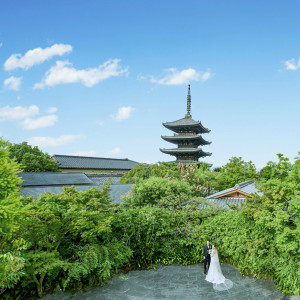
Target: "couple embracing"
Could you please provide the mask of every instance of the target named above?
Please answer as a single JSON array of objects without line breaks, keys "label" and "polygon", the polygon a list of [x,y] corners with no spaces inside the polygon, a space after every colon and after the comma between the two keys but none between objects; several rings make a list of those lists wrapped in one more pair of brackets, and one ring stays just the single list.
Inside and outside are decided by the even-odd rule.
[{"label": "couple embracing", "polygon": [[225,278],[222,272],[218,256],[218,254],[217,250],[215,246],[210,244],[210,240],[208,238],[207,243],[203,248],[204,268],[204,273],[206,276],[205,280],[209,282],[213,283],[213,288],[220,291],[227,290],[232,288],[233,284],[231,280]]}]

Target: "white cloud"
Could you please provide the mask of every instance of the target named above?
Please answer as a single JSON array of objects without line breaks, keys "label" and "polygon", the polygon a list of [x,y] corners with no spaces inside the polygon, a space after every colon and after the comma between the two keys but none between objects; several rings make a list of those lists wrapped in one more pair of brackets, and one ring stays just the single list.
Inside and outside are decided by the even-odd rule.
[{"label": "white cloud", "polygon": [[36,136],[28,139],[27,143],[33,146],[46,147],[53,147],[60,146],[64,145],[69,144],[76,141],[84,138],[84,136],[80,135],[61,135],[61,136],[57,138],[49,137]]},{"label": "white cloud", "polygon": [[57,112],[57,108],[55,107],[51,107],[49,108],[48,108],[47,112],[50,114],[52,114],[56,112]]},{"label": "white cloud", "polygon": [[143,75],[141,73],[137,75],[137,80],[140,81],[148,79],[147,78],[147,77]]},{"label": "white cloud", "polygon": [[211,78],[212,76],[212,74],[208,71],[204,72],[201,76],[201,80],[204,81],[205,81]]},{"label": "white cloud", "polygon": [[101,157],[114,157],[118,156],[119,153],[121,153],[121,149],[120,147],[116,147],[114,148],[109,151],[106,152],[102,154],[101,153]]},{"label": "white cloud", "polygon": [[94,157],[98,154],[97,153],[95,150],[91,150],[87,151],[79,151],[71,153],[68,155],[81,156],[85,156]]},{"label": "white cloud", "polygon": [[69,155],[80,156],[98,157],[109,157],[117,155],[121,152],[121,149],[118,147],[116,147],[109,151],[101,154],[99,155],[96,150],[81,151],[77,151],[69,154]]},{"label": "white cloud", "polygon": [[119,154],[121,151],[122,150],[118,147],[115,148],[108,152],[108,154],[113,155]]},{"label": "white cloud", "polygon": [[7,106],[0,108],[0,119],[1,121],[10,120],[19,120],[37,115],[39,113],[39,109],[37,106],[33,105],[32,106],[26,107],[19,106],[13,107]]},{"label": "white cloud", "polygon": [[23,122],[24,129],[29,130],[37,129],[40,128],[44,128],[52,126],[58,121],[58,117],[55,115],[50,115],[46,116],[43,116],[36,119],[26,118]]},{"label": "white cloud", "polygon": [[3,43],[0,43],[0,49],[3,45]]},{"label": "white cloud", "polygon": [[180,71],[175,68],[171,68],[166,70],[167,74],[166,76],[159,79],[155,79],[154,77],[151,78],[151,82],[157,83],[163,85],[180,85],[189,83],[191,81],[205,81],[211,78],[212,74],[208,71],[204,72],[197,72],[194,68],[190,68]]},{"label": "white cloud", "polygon": [[4,81],[4,85],[7,89],[12,90],[18,91],[20,88],[21,83],[22,79],[22,77],[16,77],[12,76],[10,77],[5,80]]},{"label": "white cloud", "polygon": [[[45,116],[42,116],[38,118],[34,119],[31,118],[39,114],[39,109],[37,106],[33,105],[32,106],[26,107],[19,106],[13,107],[7,106],[0,108],[0,121],[14,121],[23,120],[22,124],[24,129],[29,130],[48,127],[53,125],[58,121],[58,117],[57,116],[53,114]],[[51,111],[54,111],[53,107]]]},{"label": "white cloud", "polygon": [[104,121],[99,120],[95,120],[97,121],[94,121],[94,125],[95,124],[99,126],[103,126],[104,125]]},{"label": "white cloud", "polygon": [[13,54],[8,58],[4,64],[4,70],[8,71],[20,68],[27,70],[33,66],[39,64],[43,63],[45,61],[50,59],[54,56],[61,56],[67,53],[72,51],[72,46],[64,44],[54,44],[53,46],[43,49],[39,47],[31,50],[27,51],[23,57],[21,54]]},{"label": "white cloud", "polygon": [[111,117],[115,120],[118,121],[122,121],[127,119],[130,118],[132,111],[133,113],[136,109],[130,106],[126,107],[123,107],[119,108],[116,115],[112,115]]},{"label": "white cloud", "polygon": [[295,59],[288,60],[284,62],[286,69],[287,70],[291,70],[295,71],[300,68],[300,59],[300,58],[299,58],[297,63]]},{"label": "white cloud", "polygon": [[107,60],[104,64],[103,64],[96,68],[92,68],[80,70],[75,69],[69,61],[57,61],[55,66],[51,67],[49,71],[47,71],[44,77],[41,82],[34,85],[33,89],[40,89],[46,86],[55,86],[59,84],[63,84],[81,82],[87,87],[91,87],[100,82],[110,77],[117,76],[127,72],[127,68],[123,69],[119,66],[120,59]]}]

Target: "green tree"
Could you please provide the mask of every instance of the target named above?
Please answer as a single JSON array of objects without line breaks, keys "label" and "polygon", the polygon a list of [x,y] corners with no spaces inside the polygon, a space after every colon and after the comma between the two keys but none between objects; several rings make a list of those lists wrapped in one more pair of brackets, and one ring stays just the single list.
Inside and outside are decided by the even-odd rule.
[{"label": "green tree", "polygon": [[176,179],[174,180],[184,181],[193,187],[193,194],[196,196],[202,197],[207,195],[214,191],[215,191],[215,181],[217,172],[211,171],[209,165],[205,163],[197,164],[193,164],[185,165],[187,164],[164,163],[151,164],[153,165],[141,164],[138,165],[127,173],[121,178],[121,183],[137,183],[150,178],[151,177],[167,178],[171,180]]},{"label": "green tree", "polygon": [[[267,163],[267,165],[263,168],[262,168],[258,174],[260,180],[266,181],[271,179],[275,179],[276,178],[281,180],[282,179],[284,180],[288,175],[291,170],[292,170],[293,166],[289,159],[284,157],[283,154],[277,154],[277,155],[279,162],[277,163],[271,161]],[[298,161],[294,162],[297,163],[297,162]]]},{"label": "green tree", "polygon": [[124,198],[123,203],[125,205],[134,206],[157,205],[162,202],[165,203],[171,201],[175,198],[182,203],[189,200],[193,192],[193,188],[186,182],[177,180],[170,180],[166,178],[152,177],[139,183],[134,185],[131,192],[128,196]]},{"label": "green tree", "polygon": [[[280,154],[278,154],[279,163],[268,163],[268,166],[261,171],[261,179],[257,184],[258,188],[264,194],[261,196],[256,196],[253,198],[248,198],[245,206],[241,212],[255,221],[255,225],[259,230],[264,232],[260,237],[260,251],[268,245],[267,249],[275,258],[269,260],[269,269],[272,268],[275,274],[275,279],[279,282],[279,287],[285,291],[299,293],[300,279],[300,203],[300,157],[296,157],[294,164],[290,164],[289,159]],[[281,279],[286,277],[286,280]]]},{"label": "green tree", "polygon": [[179,177],[175,175],[180,173],[177,164],[173,163],[169,163],[161,162],[162,163],[152,164],[140,164],[136,166],[122,177],[120,183],[136,183],[149,178],[152,177],[159,177],[164,178],[167,174],[172,177]]},{"label": "green tree", "polygon": [[14,144],[9,147],[10,155],[11,158],[16,158],[17,162],[24,166],[24,172],[58,172],[59,170],[56,161],[51,158],[49,154],[42,152],[37,146],[33,147],[25,142],[18,144]]},{"label": "green tree", "polygon": [[217,172],[217,177],[216,190],[220,191],[232,187],[238,183],[257,178],[256,166],[250,161],[246,162],[240,157],[232,157],[226,165],[221,168],[220,172]]},{"label": "green tree", "polygon": [[202,191],[202,196],[207,196],[218,191],[217,189],[216,191],[217,185],[217,180],[218,173],[215,169],[211,170],[210,166],[206,164],[202,163],[196,170],[196,174],[195,176],[199,181],[198,185],[199,184],[205,188]]},{"label": "green tree", "polygon": [[25,241],[18,237],[18,232],[21,225],[21,220],[26,214],[26,210],[22,206],[20,201],[21,197],[14,194],[9,194],[9,196],[3,199],[0,199],[0,299],[2,294],[8,289],[16,286],[20,279],[24,274],[24,258],[21,252],[25,246]]},{"label": "green tree", "polygon": [[24,245],[23,241],[15,237],[15,233],[19,230],[20,225],[19,221],[24,212],[21,207],[20,198],[18,195],[19,190],[19,186],[22,181],[18,175],[22,170],[21,166],[14,159],[10,159],[8,150],[10,143],[0,138],[0,295],[8,288],[12,288],[19,280],[23,274],[24,259],[20,255],[20,251]]},{"label": "green tree", "polygon": [[80,192],[73,187],[64,189],[62,194],[52,194],[48,192],[40,196],[37,201],[33,201],[28,204],[28,213],[22,221],[22,227],[19,234],[26,242],[26,249],[23,254],[25,259],[24,276],[21,283],[29,288],[36,287],[39,297],[43,295],[46,286],[51,288],[55,284],[62,288],[86,282],[90,285],[103,282],[110,274],[111,268],[117,268],[128,260],[131,254],[131,250],[124,246],[122,242],[115,240],[111,233],[111,225],[113,214],[110,204],[111,200],[109,196],[110,186],[107,184],[99,189],[95,188]]},{"label": "green tree", "polygon": [[5,141],[0,137],[0,201],[6,197],[11,193],[18,192],[19,190],[19,186],[22,181],[18,175],[22,170],[21,166],[20,166],[15,159],[10,158],[9,148],[10,144],[9,142]]}]

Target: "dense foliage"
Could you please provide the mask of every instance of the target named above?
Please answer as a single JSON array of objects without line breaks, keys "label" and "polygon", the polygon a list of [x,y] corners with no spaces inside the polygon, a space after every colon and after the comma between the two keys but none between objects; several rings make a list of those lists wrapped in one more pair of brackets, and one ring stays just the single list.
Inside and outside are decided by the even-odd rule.
[{"label": "dense foliage", "polygon": [[[253,173],[252,164],[245,164],[239,159],[231,159],[229,164],[238,168],[226,166],[226,171],[210,170],[208,166],[182,166],[163,164],[139,167],[124,179],[136,182],[130,194],[126,197],[121,205],[112,205],[109,196],[109,185],[96,189],[79,192],[72,188],[65,188],[63,193],[54,195],[49,193],[40,196],[36,201],[16,195],[17,181],[11,191],[0,196],[0,297],[7,299],[28,299],[42,295],[50,290],[69,289],[80,289],[103,283],[119,268],[131,269],[159,264],[169,264],[173,263],[190,264],[203,262],[202,247],[208,237],[217,246],[221,261],[236,265],[242,273],[260,277],[272,278],[281,290],[287,293],[300,294],[300,226],[300,157],[296,158],[294,164],[280,154],[278,163],[270,162],[259,174]],[[200,197],[203,189],[198,190],[195,185],[204,186],[207,194],[209,189],[216,190],[221,183],[220,179],[224,172],[227,176],[230,172],[242,174],[237,180],[248,180],[251,173],[257,177],[257,186],[264,195],[250,198],[241,209],[226,210],[216,206],[210,206]]]},{"label": "dense foliage", "polygon": [[59,170],[56,161],[51,158],[49,154],[42,152],[37,146],[33,147],[25,142],[21,142],[23,143],[10,145],[9,150],[11,158],[15,158],[17,162],[23,166],[25,172],[58,172]]},{"label": "dense foliage", "polygon": [[[141,183],[135,188],[131,197],[131,203],[125,200],[125,204],[129,204],[130,208],[120,210],[118,219],[113,223],[119,236],[123,236],[131,248],[135,249],[132,262],[139,265],[148,264],[176,262],[186,264],[202,261],[200,255],[205,239],[209,237],[218,246],[221,261],[231,263],[237,266],[242,273],[251,274],[259,278],[272,278],[284,292],[299,294],[300,288],[300,157],[296,157],[294,165],[290,163],[288,159],[278,154],[279,163],[270,162],[258,175],[257,186],[264,195],[248,199],[245,205],[240,209],[219,211],[213,208],[205,209],[197,209],[183,205],[180,210],[178,206],[161,206],[159,196],[155,206],[152,202],[145,201],[142,209],[136,207],[135,194],[140,188],[142,193],[144,188],[153,178],[147,180]],[[240,160],[232,159],[230,163],[239,164]],[[241,169],[252,169],[251,163]],[[127,226],[125,220],[130,220]]]},{"label": "dense foliage", "polygon": [[226,165],[225,165],[220,169],[218,181],[218,190],[223,190],[234,186],[235,184],[249,180],[254,179],[257,177],[255,165],[250,161],[248,162],[243,161],[241,157],[232,157]]},{"label": "dense foliage", "polygon": [[235,184],[257,178],[258,175],[254,164],[250,161],[246,162],[240,157],[232,157],[227,164],[220,168],[211,169],[209,165],[205,163],[188,165],[169,163],[159,163],[150,165],[144,164],[138,165],[123,176],[120,183],[137,183],[148,178],[153,177],[175,179],[188,182],[194,189],[194,194],[200,196],[206,196],[225,189],[233,187]]},{"label": "dense foliage", "polygon": [[152,177],[162,178],[166,178],[169,180],[177,180],[188,183],[192,188],[193,192],[191,193],[198,196],[205,196],[214,191],[215,191],[216,179],[218,173],[210,170],[210,165],[203,163],[199,165],[195,164],[191,165],[187,165],[171,163],[158,163],[153,165],[142,164],[138,165],[134,168],[125,174],[121,179],[120,183],[138,183],[144,180],[148,179]]},{"label": "dense foliage", "polygon": [[124,205],[129,205],[133,207],[139,207],[147,205],[157,205],[170,202],[172,201],[174,197],[182,199],[182,203],[184,199],[187,201],[191,198],[193,191],[191,186],[187,182],[176,180],[169,180],[166,178],[151,177],[149,179],[142,181],[138,184],[134,185],[130,194],[123,201]]},{"label": "dense foliage", "polygon": [[10,157],[8,147],[9,149],[10,143],[6,141],[4,141],[0,136],[0,199],[4,198],[8,195],[19,190],[19,185],[22,181],[20,177],[18,177],[18,173],[20,173],[22,169],[20,165],[17,163],[15,159],[11,159]]},{"label": "dense foliage", "polygon": [[24,265],[24,259],[20,257],[19,252],[23,247],[23,241],[16,237],[16,233],[20,225],[20,219],[23,211],[22,210],[20,202],[20,197],[16,194],[19,190],[19,185],[22,180],[17,174],[23,170],[15,160],[10,158],[8,148],[10,144],[1,138],[0,139],[0,297],[6,288],[13,287],[19,280],[23,273],[21,271]]},{"label": "dense foliage", "polygon": [[[37,295],[41,297],[46,290],[52,289],[56,290],[68,287],[79,287],[85,284],[90,286],[104,282],[111,275],[111,270],[125,264],[131,255],[131,249],[125,246],[122,240],[118,240],[112,235],[111,226],[114,214],[109,197],[109,185],[105,185],[102,189],[90,189],[84,192],[79,192],[72,188],[65,188],[62,194],[56,194],[44,193],[36,202],[29,198],[21,199],[24,209],[24,214],[20,221],[22,225],[17,229],[16,236],[25,241],[25,245],[20,254],[24,262],[22,270],[21,280],[9,294],[14,298],[20,295]],[[2,289],[11,287],[2,283]]]}]

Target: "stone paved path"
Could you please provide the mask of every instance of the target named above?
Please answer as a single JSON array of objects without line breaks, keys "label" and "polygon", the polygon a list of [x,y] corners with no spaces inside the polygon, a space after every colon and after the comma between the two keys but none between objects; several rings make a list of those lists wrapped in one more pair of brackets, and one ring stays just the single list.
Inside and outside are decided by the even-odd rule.
[{"label": "stone paved path", "polygon": [[106,286],[90,288],[86,293],[80,292],[72,295],[68,293],[56,293],[45,297],[42,299],[49,300],[59,299],[64,300],[117,300],[141,300],[139,299],[152,300],[166,299],[175,300],[183,300],[187,299],[192,300],[196,299],[213,300],[280,300],[295,300],[300,298],[296,296],[288,296],[277,290],[275,284],[270,280],[258,280],[254,278],[248,277],[243,278],[234,266],[228,265],[221,265],[224,276],[232,281],[234,285],[231,290],[218,292],[214,290],[212,284],[205,281],[205,276],[203,273],[203,265],[192,265],[188,266],[172,265],[170,266],[161,266],[156,270],[131,271],[126,274],[122,274],[115,276]]}]

